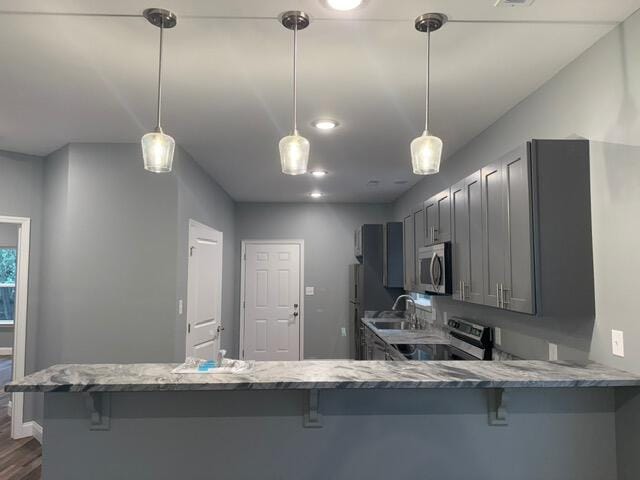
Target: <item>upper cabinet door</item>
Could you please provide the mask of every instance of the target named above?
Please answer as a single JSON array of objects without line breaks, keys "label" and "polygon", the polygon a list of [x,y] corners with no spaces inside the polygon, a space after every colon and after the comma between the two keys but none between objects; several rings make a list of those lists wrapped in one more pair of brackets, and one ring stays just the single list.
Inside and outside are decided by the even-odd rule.
[{"label": "upper cabinet door", "polygon": [[482,209],[481,172],[479,171],[470,176],[465,180],[465,184],[468,219],[469,241],[469,269],[466,283],[464,285],[464,300],[470,302],[480,304],[484,304],[484,293],[483,246]]},{"label": "upper cabinet door", "polygon": [[417,252],[419,248],[423,247],[427,244],[427,240],[425,234],[425,208],[417,208],[413,211],[414,225],[414,235],[415,241],[414,250]]},{"label": "upper cabinet door", "polygon": [[506,218],[506,247],[503,252],[506,258],[503,292],[503,308],[524,313],[535,313],[533,270],[533,252],[531,175],[530,162],[527,147],[523,147],[503,158],[503,165],[504,201]]},{"label": "upper cabinet door", "polygon": [[435,243],[435,232],[437,228],[438,222],[438,209],[437,196],[435,196],[424,202],[424,210],[425,240],[425,244],[428,245]]},{"label": "upper cabinet door", "polygon": [[445,242],[451,240],[451,199],[450,190],[448,189],[438,194],[437,199],[438,221],[435,232],[435,242]]},{"label": "upper cabinet door", "polygon": [[416,264],[415,255],[415,246],[414,219],[413,215],[409,215],[403,219],[403,236],[404,246],[403,250],[404,260],[404,289],[407,291],[413,291],[415,287],[415,262]]},{"label": "upper cabinet door", "polygon": [[432,197],[424,203],[425,214],[426,240],[427,245],[443,242],[451,240],[451,207],[450,190],[448,189]]},{"label": "upper cabinet door", "polygon": [[469,264],[469,216],[466,191],[466,181],[463,180],[451,188],[451,224],[452,268],[452,298],[456,300],[464,300],[464,282],[468,282]]},{"label": "upper cabinet door", "polygon": [[505,279],[507,238],[506,229],[506,217],[504,201],[504,171],[502,162],[498,162],[481,169],[482,191],[483,266],[484,275],[483,290],[483,304],[502,308],[501,289]]}]

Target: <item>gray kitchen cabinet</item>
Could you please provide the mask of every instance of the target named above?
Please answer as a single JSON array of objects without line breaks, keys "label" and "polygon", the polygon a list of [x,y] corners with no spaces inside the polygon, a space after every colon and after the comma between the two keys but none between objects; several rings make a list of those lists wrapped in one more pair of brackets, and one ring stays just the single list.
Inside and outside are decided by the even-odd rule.
[{"label": "gray kitchen cabinet", "polygon": [[403,224],[400,222],[387,222],[383,227],[383,283],[386,288],[404,288],[404,257],[403,252],[404,248],[403,241]]},{"label": "gray kitchen cabinet", "polygon": [[413,291],[416,284],[416,270],[415,247],[414,217],[412,213],[403,219],[403,242],[404,246],[403,250],[404,266],[404,291]]},{"label": "gray kitchen cabinet", "polygon": [[483,293],[484,280],[483,275],[482,244],[482,221],[481,172],[476,172],[452,187],[450,191],[451,221],[452,271],[453,299],[482,304],[484,300]]},{"label": "gray kitchen cabinet", "polygon": [[432,197],[428,200],[424,202],[425,218],[425,228],[426,244],[429,245],[435,243],[450,241],[451,237],[451,199],[450,190],[448,189]]},{"label": "gray kitchen cabinet", "polygon": [[362,257],[363,253],[362,227],[358,227],[354,232],[354,255],[357,259],[358,258]]},{"label": "gray kitchen cabinet", "polygon": [[413,291],[417,291],[419,282],[418,275],[419,270],[418,261],[418,250],[426,245],[425,226],[425,212],[422,204],[414,209],[412,214],[414,227],[414,249],[413,262],[414,278]]},{"label": "gray kitchen cabinet", "polygon": [[527,147],[525,146],[503,157],[504,181],[504,199],[506,219],[505,279],[502,288],[502,296],[503,308],[522,313],[535,313],[533,264],[534,260],[533,243],[531,180],[530,160]]},{"label": "gray kitchen cabinet", "polygon": [[533,314],[535,310],[533,264],[534,260],[532,220],[531,171],[527,147],[522,147],[504,156],[497,162],[482,169],[482,179],[484,259],[484,304],[519,312]]}]

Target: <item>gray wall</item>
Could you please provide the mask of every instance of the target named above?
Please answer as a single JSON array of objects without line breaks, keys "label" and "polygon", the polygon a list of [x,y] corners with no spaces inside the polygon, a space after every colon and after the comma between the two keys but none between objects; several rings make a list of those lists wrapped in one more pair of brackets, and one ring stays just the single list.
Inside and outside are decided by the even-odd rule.
[{"label": "gray wall", "polygon": [[[16,225],[8,224],[0,224],[0,247],[12,247],[17,248],[18,238],[18,228]],[[13,348],[14,328],[12,325],[0,325],[0,348]]]},{"label": "gray wall", "polygon": [[116,393],[111,395],[111,430],[90,432],[81,394],[47,394],[47,412],[43,463],[47,480],[136,478],[141,479],[209,478],[214,470],[218,479],[264,479],[327,480],[424,478],[448,480],[472,479],[485,480],[616,480],[616,445],[614,392],[609,389],[554,389],[512,389],[508,402],[509,426],[492,427],[487,424],[487,391],[478,389],[394,390],[324,390],[319,394],[323,428],[304,429],[302,416],[305,391],[259,391],[140,393]]},{"label": "gray wall", "polygon": [[235,204],[226,192],[182,149],[178,148],[176,152],[174,174],[177,180],[178,204],[177,218],[178,226],[177,287],[178,299],[183,299],[183,315],[178,315],[176,326],[176,359],[183,359],[185,350],[186,313],[187,301],[186,289],[187,283],[188,247],[188,223],[191,218],[223,233],[223,272],[222,295],[222,321],[225,328],[220,346],[227,349],[229,356],[237,357],[237,321],[235,321],[236,301],[235,293],[236,261],[235,218]]},{"label": "gray wall", "polygon": [[[240,273],[240,241],[250,239],[303,239],[305,243],[305,285],[315,287],[315,296],[305,296],[305,358],[348,358],[350,343],[348,293],[348,265],[356,262],[353,251],[353,235],[356,228],[365,223],[383,223],[391,219],[391,204],[321,204],[303,203],[299,204],[273,203],[266,204],[240,203],[236,207],[236,235],[238,246],[236,264]],[[239,301],[238,297],[235,321],[239,322]],[[347,337],[341,337],[341,327],[347,328]],[[238,273],[237,286],[238,295],[240,277]]]},{"label": "gray wall", "polygon": [[43,284],[47,285],[41,304],[42,327],[38,345],[38,366],[42,368],[56,363],[173,361],[174,357],[175,279],[177,194],[174,180],[169,176],[157,176],[143,171],[139,146],[118,144],[72,144],[46,159],[45,196],[45,254],[43,258]]},{"label": "gray wall", "polygon": [[[540,338],[540,349],[530,353],[543,358],[547,353],[545,340],[563,343],[573,348],[567,350],[566,356],[576,354],[576,349],[589,354],[592,359],[613,366],[640,373],[640,322],[637,322],[636,279],[640,264],[636,240],[640,230],[640,165],[639,159],[640,117],[636,106],[640,97],[640,64],[634,47],[640,43],[640,14],[636,13],[563,70],[556,76],[454,155],[444,161],[439,175],[426,178],[395,203],[395,217],[399,219],[416,203],[443,189],[514,148],[532,138],[556,138],[583,137],[593,141],[591,148],[591,183],[596,312],[595,327],[586,329],[585,324],[547,322],[543,319],[505,313],[482,307],[459,307],[451,300],[436,300],[437,308],[450,314],[459,314],[491,324],[515,330],[518,334]],[[611,328],[625,331],[625,358],[614,357],[611,353]]]},{"label": "gray wall", "polygon": [[[26,372],[31,373],[38,369],[36,364],[38,325],[39,324],[40,268],[42,246],[43,162],[41,158],[13,153],[0,150],[0,208],[0,215],[31,217],[31,238],[27,316]],[[25,397],[25,418],[29,419],[33,417],[35,399],[41,396],[28,394]]]}]

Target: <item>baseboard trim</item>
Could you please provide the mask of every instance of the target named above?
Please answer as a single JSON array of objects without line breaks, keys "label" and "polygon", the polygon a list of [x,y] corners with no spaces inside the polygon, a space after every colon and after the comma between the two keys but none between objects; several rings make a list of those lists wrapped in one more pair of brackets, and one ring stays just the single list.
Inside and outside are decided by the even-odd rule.
[{"label": "baseboard trim", "polygon": [[43,429],[41,425],[35,421],[31,421],[23,423],[23,431],[29,436],[33,436],[41,445],[43,441]]},{"label": "baseboard trim", "polygon": [[13,355],[13,348],[11,347],[0,347],[0,355],[5,356],[9,355]]}]

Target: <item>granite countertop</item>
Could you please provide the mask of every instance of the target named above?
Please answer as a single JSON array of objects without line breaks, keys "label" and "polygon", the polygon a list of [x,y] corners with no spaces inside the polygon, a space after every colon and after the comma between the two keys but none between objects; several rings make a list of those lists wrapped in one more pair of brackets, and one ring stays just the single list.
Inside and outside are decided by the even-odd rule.
[{"label": "granite countertop", "polygon": [[444,329],[433,326],[427,326],[426,328],[411,330],[398,330],[378,329],[373,322],[382,318],[393,322],[393,318],[385,317],[364,317],[361,321],[379,337],[384,341],[390,345],[417,345],[440,344],[449,344],[451,343]]},{"label": "granite countertop", "polygon": [[283,362],[256,362],[255,367],[249,374],[171,374],[177,364],[116,364],[56,365],[4,386],[7,392],[118,392],[260,390],[359,389],[497,388],[543,387],[607,387],[640,386],[640,376],[596,364],[579,364],[568,362],[523,361],[487,362],[483,361],[405,362],[337,360],[310,360]]}]

